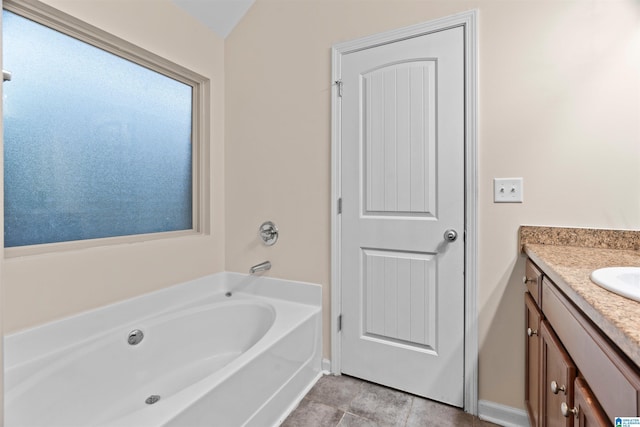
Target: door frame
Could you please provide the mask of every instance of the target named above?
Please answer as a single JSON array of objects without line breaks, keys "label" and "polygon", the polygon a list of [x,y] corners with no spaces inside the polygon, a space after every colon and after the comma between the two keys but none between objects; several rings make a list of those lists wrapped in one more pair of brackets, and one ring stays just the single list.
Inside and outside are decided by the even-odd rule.
[{"label": "door frame", "polygon": [[465,224],[464,229],[465,247],[464,251],[465,275],[464,281],[465,291],[464,303],[465,309],[464,332],[464,410],[474,415],[478,414],[478,332],[477,287],[478,188],[477,184],[478,92],[478,10],[475,9],[411,26],[336,44],[332,48],[332,92],[331,107],[332,111],[331,124],[331,160],[332,164],[331,201],[331,372],[337,375],[341,374],[341,350],[339,324],[339,317],[342,311],[341,302],[342,295],[340,242],[342,237],[339,211],[339,200],[341,196],[341,126],[341,105],[339,98],[342,56],[369,48],[460,26],[464,28],[465,69],[464,73],[465,87],[464,91],[465,127]]}]

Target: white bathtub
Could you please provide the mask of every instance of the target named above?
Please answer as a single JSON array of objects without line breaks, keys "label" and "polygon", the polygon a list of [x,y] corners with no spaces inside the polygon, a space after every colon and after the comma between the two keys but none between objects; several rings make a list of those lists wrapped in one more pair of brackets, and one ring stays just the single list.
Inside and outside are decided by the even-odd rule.
[{"label": "white bathtub", "polygon": [[[279,424],[319,376],[321,369],[321,289],[316,285],[231,273],[219,273],[140,297],[10,335],[5,338],[5,426],[24,427],[120,426],[124,427],[267,426]],[[145,336],[139,344],[130,345],[127,340],[130,331],[140,329]],[[145,403],[150,396],[160,396],[154,404]]]}]

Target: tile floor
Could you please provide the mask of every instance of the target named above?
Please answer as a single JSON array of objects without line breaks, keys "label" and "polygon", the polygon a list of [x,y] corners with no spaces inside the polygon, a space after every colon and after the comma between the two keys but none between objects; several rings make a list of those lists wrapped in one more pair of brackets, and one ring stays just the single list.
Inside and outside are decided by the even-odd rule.
[{"label": "tile floor", "polygon": [[481,420],[456,408],[409,394],[347,376],[336,376],[328,375],[321,378],[284,422],[281,427],[413,427],[424,426],[487,427],[496,425]]}]

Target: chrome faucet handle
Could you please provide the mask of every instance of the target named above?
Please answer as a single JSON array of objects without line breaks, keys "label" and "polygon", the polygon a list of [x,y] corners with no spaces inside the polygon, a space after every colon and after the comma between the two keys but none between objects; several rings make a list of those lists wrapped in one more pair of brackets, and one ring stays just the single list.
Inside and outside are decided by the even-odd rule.
[{"label": "chrome faucet handle", "polygon": [[260,234],[263,239],[263,240],[267,240],[273,238],[277,233],[272,229],[261,229],[260,232]]},{"label": "chrome faucet handle", "polygon": [[270,221],[267,221],[260,225],[259,232],[259,236],[263,241],[265,245],[270,246],[274,245],[277,242],[279,233],[278,229],[274,223]]}]

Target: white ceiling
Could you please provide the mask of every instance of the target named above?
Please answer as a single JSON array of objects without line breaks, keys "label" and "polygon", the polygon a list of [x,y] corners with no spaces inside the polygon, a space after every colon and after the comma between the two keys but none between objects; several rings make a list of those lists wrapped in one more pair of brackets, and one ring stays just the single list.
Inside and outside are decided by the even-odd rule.
[{"label": "white ceiling", "polygon": [[203,23],[221,37],[226,38],[256,0],[170,0],[176,5]]}]

